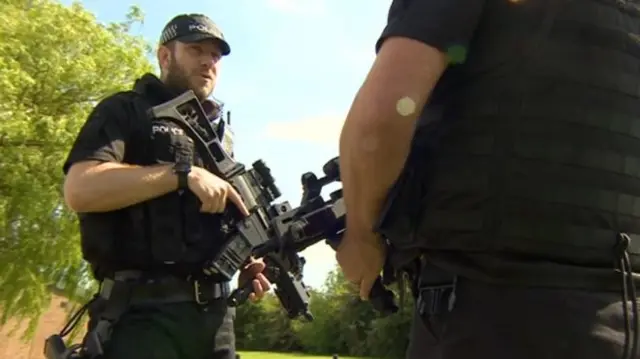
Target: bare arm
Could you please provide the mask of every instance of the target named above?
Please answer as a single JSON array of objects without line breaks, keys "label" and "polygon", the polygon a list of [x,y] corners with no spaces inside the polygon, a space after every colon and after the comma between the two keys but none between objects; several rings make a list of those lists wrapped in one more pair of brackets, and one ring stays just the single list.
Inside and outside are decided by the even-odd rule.
[{"label": "bare arm", "polygon": [[464,61],[449,56],[448,52],[456,48],[467,49],[479,20],[485,0],[394,0],[390,7],[388,23],[376,45],[378,55],[364,83],[356,96],[343,127],[340,140],[340,164],[345,203],[349,214],[347,227],[358,231],[371,232],[380,215],[381,207],[389,189],[398,178],[408,156],[417,120],[441,76],[450,63]]},{"label": "bare arm", "polygon": [[416,121],[420,112],[432,90],[446,66],[446,56],[439,51],[415,40],[397,37],[388,39],[382,47],[368,77],[356,97],[343,127],[340,142],[340,166],[346,206],[348,213],[348,227],[364,231],[371,231],[380,213],[382,204],[390,188],[398,177],[408,156]]},{"label": "bare arm", "polygon": [[116,210],[160,196],[176,189],[178,185],[177,176],[173,174],[171,165],[163,165],[143,167],[112,162],[84,161],[73,164],[66,177],[64,184],[64,198],[68,207],[76,212],[103,212]]},{"label": "bare arm", "polygon": [[145,131],[143,119],[136,118],[136,114],[131,109],[131,97],[124,95],[115,95],[106,98],[98,104],[89,115],[70,150],[63,169],[66,176],[64,184],[64,199],[68,207],[76,212],[103,212],[117,210],[167,193],[177,188],[177,177],[172,172],[172,164],[143,167],[124,163],[126,150],[136,153],[149,144],[144,142],[145,134],[138,131]]}]

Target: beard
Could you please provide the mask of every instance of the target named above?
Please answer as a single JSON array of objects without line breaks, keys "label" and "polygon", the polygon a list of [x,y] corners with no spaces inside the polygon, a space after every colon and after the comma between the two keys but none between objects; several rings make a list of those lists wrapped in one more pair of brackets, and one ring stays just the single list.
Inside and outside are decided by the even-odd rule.
[{"label": "beard", "polygon": [[190,79],[189,72],[178,64],[178,63],[172,58],[165,79],[165,85],[173,92],[179,95],[191,89],[200,101],[206,100],[213,91],[213,85],[209,88],[194,85]]}]

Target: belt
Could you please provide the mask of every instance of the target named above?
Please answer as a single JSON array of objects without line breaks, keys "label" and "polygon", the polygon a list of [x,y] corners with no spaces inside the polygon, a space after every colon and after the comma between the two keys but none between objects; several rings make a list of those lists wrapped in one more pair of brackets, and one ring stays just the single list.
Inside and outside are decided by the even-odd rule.
[{"label": "belt", "polygon": [[150,277],[139,271],[119,271],[111,278],[104,278],[100,290],[100,297],[108,299],[118,292],[127,292],[122,294],[129,298],[129,304],[133,305],[140,304],[149,304],[183,302],[195,302],[202,305],[206,304],[213,300],[227,298],[230,292],[229,282],[217,282],[210,280],[177,277],[168,275],[160,277],[156,276]]}]

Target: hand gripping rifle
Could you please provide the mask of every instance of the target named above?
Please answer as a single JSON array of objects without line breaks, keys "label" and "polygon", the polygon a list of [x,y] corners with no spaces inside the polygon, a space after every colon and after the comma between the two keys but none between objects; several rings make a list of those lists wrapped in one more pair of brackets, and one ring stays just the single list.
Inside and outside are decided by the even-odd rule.
[{"label": "hand gripping rifle", "polygon": [[[309,309],[309,294],[302,280],[305,261],[298,253],[308,247],[324,239],[334,250],[338,246],[345,224],[345,211],[340,190],[333,192],[329,201],[322,199],[321,190],[325,185],[339,180],[339,170],[337,158],[330,161],[323,168],[325,176],[319,179],[312,173],[306,173],[301,177],[304,191],[301,205],[294,209],[286,202],[272,204],[281,194],[266,164],[261,160],[254,162],[252,168],[246,169],[244,165],[233,160],[225,151],[215,131],[206,117],[199,101],[191,90],[172,100],[152,108],[151,115],[156,118],[170,121],[184,130],[192,139],[205,164],[206,169],[227,181],[238,191],[250,213],[248,217],[243,216],[235,206],[229,206],[224,215],[224,226],[227,230],[224,248],[204,265],[204,273],[221,275],[230,280],[237,271],[244,266],[250,257],[263,258],[266,266],[263,274],[276,286],[275,293],[291,319],[302,315],[309,320],[313,319]],[[375,308],[383,313],[393,313],[397,311],[393,293],[385,288],[379,277],[371,291],[370,299]],[[251,281],[232,292],[229,298],[229,305],[236,306],[245,301],[253,289]]]}]

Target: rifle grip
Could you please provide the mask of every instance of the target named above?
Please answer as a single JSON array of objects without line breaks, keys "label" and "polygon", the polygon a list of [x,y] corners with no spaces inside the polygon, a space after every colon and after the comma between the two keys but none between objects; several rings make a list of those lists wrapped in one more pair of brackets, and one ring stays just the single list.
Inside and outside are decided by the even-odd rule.
[{"label": "rifle grip", "polygon": [[253,291],[253,280],[248,280],[243,286],[239,287],[232,291],[227,300],[227,304],[231,307],[235,307],[242,304],[247,301],[250,295]]},{"label": "rifle grip", "polygon": [[375,309],[380,312],[384,315],[395,314],[399,309],[395,302],[395,297],[392,291],[385,288],[382,282],[381,277],[378,277],[370,291],[369,300],[372,304]]}]

